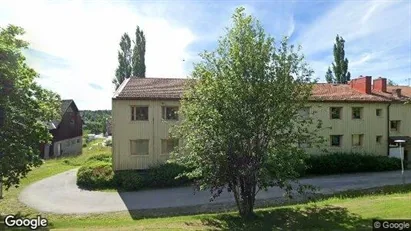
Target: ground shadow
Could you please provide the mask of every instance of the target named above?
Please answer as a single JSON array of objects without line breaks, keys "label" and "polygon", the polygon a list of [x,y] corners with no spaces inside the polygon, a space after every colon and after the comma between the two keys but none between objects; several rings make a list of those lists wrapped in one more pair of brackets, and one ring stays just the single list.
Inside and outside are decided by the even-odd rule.
[{"label": "ground shadow", "polygon": [[215,217],[201,219],[203,224],[213,230],[296,230],[370,230],[371,220],[362,219],[359,215],[351,213],[346,209],[344,208],[332,206],[325,206],[317,207],[316,205],[302,208],[281,208],[273,210],[259,211],[258,210],[256,218],[249,220],[244,220],[237,215],[229,214],[216,215]]},{"label": "ground shadow", "polygon": [[[136,202],[133,198],[128,195],[128,192],[124,192],[118,191],[118,193],[124,204],[126,206],[131,218],[135,220],[147,218],[151,218],[173,216],[193,215],[198,214],[205,214],[221,212],[228,212],[233,211],[237,208],[234,203],[209,203],[201,205],[185,206],[174,207],[162,208],[140,209],[136,209]],[[162,190],[161,188],[157,190]]]},{"label": "ground shadow", "polygon": [[[127,208],[131,218],[135,220],[147,218],[190,215],[201,214],[221,213],[237,211],[236,203],[212,203],[196,206],[190,206],[166,208],[150,209],[145,209],[135,210],[134,201],[129,198],[124,197],[124,193],[118,192]],[[296,198],[289,200],[284,199],[280,200],[266,199],[268,200],[256,200],[255,208],[263,208],[299,204],[309,202],[316,202],[324,200],[331,197],[349,198],[353,198],[371,195],[387,195],[397,193],[407,193],[411,192],[411,184],[405,185],[395,185],[359,190],[352,190],[331,195],[325,195],[317,194],[304,198]],[[339,211],[342,213],[343,208],[333,210],[328,207],[328,211],[330,212],[334,211],[334,215]],[[297,213],[295,210],[283,208],[280,208],[274,212],[291,210]],[[317,210],[321,211],[323,215],[327,210],[323,210],[316,208]],[[311,210],[312,215],[315,210]],[[264,214],[268,212],[258,212]]]}]

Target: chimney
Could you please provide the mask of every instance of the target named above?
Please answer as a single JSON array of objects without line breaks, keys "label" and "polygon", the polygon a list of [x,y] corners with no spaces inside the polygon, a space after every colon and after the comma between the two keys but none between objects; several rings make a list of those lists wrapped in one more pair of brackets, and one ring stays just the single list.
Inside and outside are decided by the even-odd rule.
[{"label": "chimney", "polygon": [[373,90],[374,90],[382,92],[387,92],[387,79],[385,78],[380,77],[377,79],[373,80]]},{"label": "chimney", "polygon": [[366,94],[371,94],[371,76],[362,76],[362,75],[355,79],[352,79],[349,84],[351,88]]},{"label": "chimney", "polygon": [[395,98],[396,97],[400,98],[401,96],[401,89],[399,88],[394,89],[392,90],[392,94]]}]

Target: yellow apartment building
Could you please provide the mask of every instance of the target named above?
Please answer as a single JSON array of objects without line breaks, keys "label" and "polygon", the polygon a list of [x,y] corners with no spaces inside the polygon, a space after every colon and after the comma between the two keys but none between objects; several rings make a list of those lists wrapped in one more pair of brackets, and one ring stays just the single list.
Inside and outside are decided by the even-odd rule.
[{"label": "yellow apartment building", "polygon": [[[309,154],[321,154],[323,149],[332,152],[338,151],[368,153],[378,155],[392,155],[399,150],[393,141],[397,139],[406,139],[405,148],[406,158],[411,149],[411,104],[404,104],[411,96],[411,87],[402,86],[398,87],[387,86],[387,81],[384,77],[373,80],[370,76],[360,76],[359,78],[351,80],[349,84],[327,84],[323,83],[315,84],[313,88],[312,97],[306,107],[300,113],[322,120],[323,126],[319,134],[328,140],[320,150],[307,144],[301,144]],[[178,123],[179,100],[182,95],[184,85],[187,79],[167,78],[129,78],[124,81],[115,93],[112,99],[113,170],[140,169],[146,169],[151,166],[165,161],[169,158],[169,154],[178,143],[178,141],[169,139],[169,130],[171,125]]]}]

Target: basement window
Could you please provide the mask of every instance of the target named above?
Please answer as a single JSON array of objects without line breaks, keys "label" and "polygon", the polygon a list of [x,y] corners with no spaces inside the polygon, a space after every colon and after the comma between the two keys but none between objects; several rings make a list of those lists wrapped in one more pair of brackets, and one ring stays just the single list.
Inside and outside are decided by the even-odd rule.
[{"label": "basement window", "polygon": [[336,147],[340,147],[342,142],[342,135],[332,135],[330,136],[331,146]]},{"label": "basement window", "polygon": [[394,121],[390,121],[390,130],[393,131],[399,131],[400,123],[400,121],[398,120],[392,120]]},{"label": "basement window", "polygon": [[130,143],[130,151],[131,155],[148,155],[149,153],[149,140],[143,139],[139,139],[137,140],[131,140]]},{"label": "basement window", "polygon": [[162,139],[161,142],[161,154],[164,155],[168,155],[174,151],[177,146],[178,148],[179,142],[179,140],[177,139]]},{"label": "basement window", "polygon": [[381,144],[382,142],[382,136],[376,136],[376,143]]},{"label": "basement window", "polygon": [[331,107],[330,110],[330,115],[331,119],[341,119],[341,117],[342,107]]},{"label": "basement window", "polygon": [[147,121],[148,119],[148,106],[131,106],[131,120],[134,121]]},{"label": "basement window", "polygon": [[303,149],[306,148],[310,148],[311,146],[311,144],[307,142],[299,142],[298,145],[298,147]]},{"label": "basement window", "polygon": [[363,144],[363,136],[365,135],[361,134],[353,134],[352,137],[352,146],[357,146],[355,147],[362,146]]},{"label": "basement window", "polygon": [[302,119],[308,119],[310,114],[310,107],[304,107],[300,109],[299,112],[298,112]]}]

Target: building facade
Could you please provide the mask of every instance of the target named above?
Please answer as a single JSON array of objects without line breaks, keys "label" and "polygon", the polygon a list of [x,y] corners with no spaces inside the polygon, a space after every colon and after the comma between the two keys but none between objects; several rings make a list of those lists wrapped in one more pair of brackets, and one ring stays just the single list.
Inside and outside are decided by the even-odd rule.
[{"label": "building facade", "polygon": [[70,155],[76,155],[82,153],[82,142],[83,144],[82,135],[83,135],[82,128],[83,122],[81,116],[77,107],[73,100],[62,100],[61,105],[61,119],[53,121],[49,124],[49,130],[53,137],[51,144],[45,144],[41,145],[41,154],[42,158],[47,159],[52,157],[56,157]]},{"label": "building facade", "polygon": [[[302,112],[307,116],[312,116],[322,121],[322,127],[318,135],[323,136],[326,141],[321,149],[307,144],[299,144],[310,154],[322,154],[324,149],[330,152],[351,152],[366,153],[385,156],[398,150],[393,141],[399,139],[406,139],[406,152],[411,151],[411,104],[404,104],[411,96],[411,87],[388,87],[385,77],[372,80],[370,76],[362,76],[346,84],[315,84],[313,88],[312,97]],[[146,169],[153,165],[166,161],[174,147],[179,144],[179,141],[170,139],[169,132],[171,125],[178,123],[178,109],[180,105],[179,100],[182,94],[186,79],[156,78],[130,78],[123,82],[114,95],[112,101],[113,165],[114,170],[137,169]]]}]

